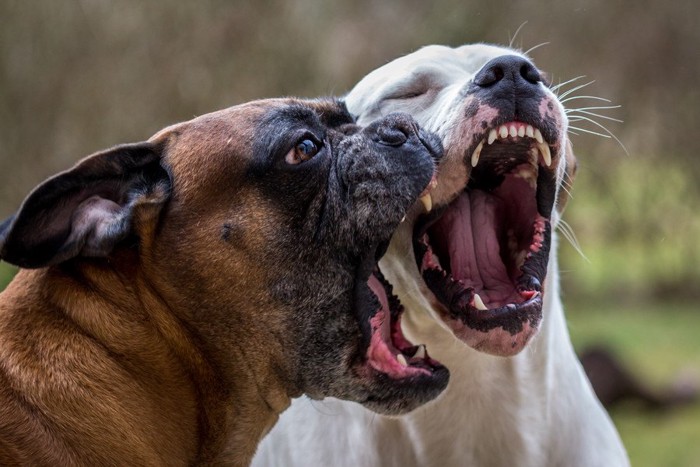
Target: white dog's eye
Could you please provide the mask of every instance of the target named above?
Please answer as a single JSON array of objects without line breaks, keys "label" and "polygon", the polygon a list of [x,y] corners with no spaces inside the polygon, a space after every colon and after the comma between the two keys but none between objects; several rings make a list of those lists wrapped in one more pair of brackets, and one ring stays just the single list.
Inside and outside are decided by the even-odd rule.
[{"label": "white dog's eye", "polygon": [[311,159],[320,151],[322,144],[316,142],[309,138],[305,138],[297,143],[285,156],[285,161],[291,165],[296,165]]},{"label": "white dog's eye", "polygon": [[428,89],[402,89],[404,90],[399,90],[395,92],[391,93],[384,98],[384,100],[404,100],[419,97],[427,93]]}]

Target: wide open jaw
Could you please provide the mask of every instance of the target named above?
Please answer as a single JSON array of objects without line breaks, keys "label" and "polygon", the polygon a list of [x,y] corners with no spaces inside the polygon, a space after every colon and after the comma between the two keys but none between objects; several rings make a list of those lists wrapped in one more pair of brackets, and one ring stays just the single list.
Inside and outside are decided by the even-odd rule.
[{"label": "wide open jaw", "polygon": [[[397,296],[393,294],[393,288],[380,271],[378,264],[380,256],[373,253],[372,260],[365,260],[365,265],[358,274],[356,293],[356,309],[362,333],[364,354],[360,362],[358,372],[373,380],[376,387],[371,401],[365,401],[365,405],[372,405],[375,410],[387,413],[401,413],[412,409],[436,397],[446,386],[449,379],[449,371],[441,364],[429,356],[425,345],[415,345],[404,336],[401,327],[401,319],[404,309]],[[385,246],[379,249],[385,252]]]},{"label": "wide open jaw", "polygon": [[536,332],[542,317],[542,296],[548,261],[551,238],[550,220],[556,194],[556,173],[551,154],[558,154],[537,128],[522,122],[508,122],[488,130],[467,156],[472,166],[469,182],[461,194],[448,205],[440,207],[418,220],[414,232],[414,250],[418,266],[425,282],[439,302],[438,311],[457,337],[478,350],[497,355],[512,355],[520,351]]}]

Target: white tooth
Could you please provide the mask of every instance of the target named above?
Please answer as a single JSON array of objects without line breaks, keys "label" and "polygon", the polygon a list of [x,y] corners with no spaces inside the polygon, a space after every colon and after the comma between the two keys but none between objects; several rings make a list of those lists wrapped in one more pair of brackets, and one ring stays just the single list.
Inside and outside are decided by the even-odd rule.
[{"label": "white tooth", "polygon": [[523,137],[525,136],[525,127],[521,125],[518,129],[518,133],[517,131],[518,136],[522,138]]},{"label": "white tooth", "polygon": [[426,356],[426,352],[425,345],[421,344],[422,345],[419,345],[417,350],[413,358],[417,358],[424,359]]},{"label": "white tooth", "polygon": [[543,157],[545,163],[547,167],[551,167],[552,159],[550,149],[548,145],[546,144],[539,144],[538,142],[537,146]]},{"label": "white tooth", "polygon": [[401,224],[402,223],[406,220],[406,217],[405,214],[401,220]]},{"label": "white tooth", "polygon": [[512,137],[516,137],[518,133],[518,131],[515,125],[511,125],[509,129],[509,135]]},{"label": "white tooth", "polygon": [[508,136],[508,128],[504,125],[502,125],[499,129],[499,135],[502,140]]},{"label": "white tooth", "polygon": [[431,211],[432,209],[432,199],[430,194],[427,194],[420,198],[420,199],[425,209],[426,213]]},{"label": "white tooth", "polygon": [[474,294],[474,306],[479,310],[488,310],[488,309],[483,302],[481,298],[478,294]]},{"label": "white tooth", "polygon": [[482,140],[478,145],[474,151],[471,158],[471,163],[472,167],[476,167],[479,161],[480,154],[484,145],[484,141]]},{"label": "white tooth", "polygon": [[407,367],[408,365],[408,363],[405,356],[401,353],[396,356],[397,360],[402,366]]},{"label": "white tooth", "polygon": [[488,143],[489,145],[493,143],[497,138],[497,131],[494,129],[492,129],[489,133],[488,139]]},{"label": "white tooth", "polygon": [[537,141],[539,143],[543,143],[544,141],[541,133],[539,129],[535,129],[534,132],[534,137]]},{"label": "white tooth", "polygon": [[534,134],[534,130],[532,126],[531,125],[527,125],[526,128],[525,133],[528,137],[533,138]]}]

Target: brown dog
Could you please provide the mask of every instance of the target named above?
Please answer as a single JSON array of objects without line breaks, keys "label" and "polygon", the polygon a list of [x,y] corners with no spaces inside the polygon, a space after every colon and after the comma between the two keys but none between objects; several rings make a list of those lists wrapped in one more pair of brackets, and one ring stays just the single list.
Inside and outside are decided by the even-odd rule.
[{"label": "brown dog", "polygon": [[331,396],[357,401],[382,413],[403,413],[437,396],[447,385],[448,371],[403,337],[399,325],[401,307],[376,266],[395,228],[430,181],[441,150],[436,138],[419,130],[410,117],[395,113],[364,128],[356,127],[343,105],[333,101],[284,100],[259,101],[210,114],[164,129],[147,142],[122,146],[88,157],[73,168],[46,181],[32,192],[15,215],[0,225],[0,258],[24,268],[0,297],[0,465],[137,465],[248,464],[260,439],[295,396],[305,393],[315,398]]}]

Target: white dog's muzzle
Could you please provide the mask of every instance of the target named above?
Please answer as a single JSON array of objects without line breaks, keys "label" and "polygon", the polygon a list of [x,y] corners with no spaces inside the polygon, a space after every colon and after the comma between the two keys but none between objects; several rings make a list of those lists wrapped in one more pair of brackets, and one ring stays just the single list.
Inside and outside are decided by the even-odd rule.
[{"label": "white dog's muzzle", "polygon": [[346,98],[347,107],[362,122],[393,111],[404,111],[413,115],[421,124],[441,137],[447,154],[439,170],[438,185],[421,207],[414,207],[413,215],[395,238],[413,250],[413,261],[406,259],[402,266],[421,287],[405,284],[404,291],[423,295],[414,299],[428,303],[435,316],[460,339],[476,349],[496,355],[512,355],[522,350],[537,330],[542,317],[543,297],[551,240],[551,230],[557,219],[555,203],[566,165],[565,157],[567,121],[562,105],[544,82],[540,73],[525,55],[505,48],[483,45],[471,45],[455,49],[439,46],[427,47],[375,70],[359,83]]}]

